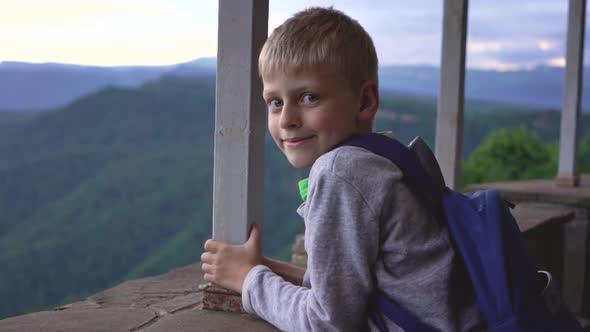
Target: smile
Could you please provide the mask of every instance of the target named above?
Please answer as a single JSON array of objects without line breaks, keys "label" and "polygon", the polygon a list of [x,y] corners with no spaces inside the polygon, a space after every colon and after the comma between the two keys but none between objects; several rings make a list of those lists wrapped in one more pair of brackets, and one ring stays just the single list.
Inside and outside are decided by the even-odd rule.
[{"label": "smile", "polygon": [[303,145],[307,142],[311,140],[311,139],[316,136],[311,135],[313,136],[295,138],[283,139],[283,144],[287,147],[292,148],[299,147]]}]

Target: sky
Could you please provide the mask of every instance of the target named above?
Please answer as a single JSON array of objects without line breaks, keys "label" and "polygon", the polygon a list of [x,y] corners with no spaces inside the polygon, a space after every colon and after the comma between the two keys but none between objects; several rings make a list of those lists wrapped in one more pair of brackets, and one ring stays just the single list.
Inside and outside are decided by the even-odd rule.
[{"label": "sky", "polygon": [[[0,0],[0,61],[55,62],[105,66],[126,65],[169,65],[217,55],[217,0]],[[470,0],[469,5],[467,57],[467,67],[474,68],[505,70],[526,69],[541,65],[564,66],[568,0]],[[442,30],[443,0],[297,0],[270,0],[269,32],[297,11],[313,5],[334,7],[343,11],[360,22],[373,38],[381,65],[439,65]]]}]

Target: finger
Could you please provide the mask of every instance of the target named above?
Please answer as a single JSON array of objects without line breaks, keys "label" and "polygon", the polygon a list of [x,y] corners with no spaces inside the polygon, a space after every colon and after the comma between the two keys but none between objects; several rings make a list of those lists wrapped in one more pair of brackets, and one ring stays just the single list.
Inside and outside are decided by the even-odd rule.
[{"label": "finger", "polygon": [[201,266],[202,271],[209,274],[214,274],[215,270],[214,266],[210,264],[204,263]]},{"label": "finger", "polygon": [[205,273],[203,278],[204,278],[205,281],[210,282],[214,282],[215,280],[214,275],[207,273]]},{"label": "finger", "polygon": [[204,245],[204,249],[210,252],[214,253],[216,252],[219,245],[219,243],[218,242],[211,239],[210,239],[206,241]]},{"label": "finger", "polygon": [[214,257],[214,255],[213,254],[209,252],[206,252],[201,255],[201,262],[205,263],[209,263],[209,264],[213,263]]}]

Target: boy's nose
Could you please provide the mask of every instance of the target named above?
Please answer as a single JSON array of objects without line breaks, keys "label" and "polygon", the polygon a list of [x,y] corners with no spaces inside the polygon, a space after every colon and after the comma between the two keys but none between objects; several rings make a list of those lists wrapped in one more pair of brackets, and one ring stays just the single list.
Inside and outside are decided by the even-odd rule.
[{"label": "boy's nose", "polygon": [[285,104],[282,109],[281,116],[279,124],[281,128],[297,128],[301,126],[301,120],[299,112],[297,108]]}]

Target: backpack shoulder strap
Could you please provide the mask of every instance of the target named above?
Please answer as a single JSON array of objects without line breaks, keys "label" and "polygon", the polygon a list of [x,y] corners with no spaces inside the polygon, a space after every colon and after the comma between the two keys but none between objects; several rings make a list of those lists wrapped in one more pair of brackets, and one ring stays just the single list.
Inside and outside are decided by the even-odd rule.
[{"label": "backpack shoulder strap", "polygon": [[416,188],[418,192],[427,195],[435,202],[440,202],[442,198],[441,193],[433,184],[427,173],[416,154],[407,147],[398,141],[394,139],[378,133],[373,133],[357,137],[340,144],[340,146],[349,145],[363,148],[391,161],[402,171],[404,179],[409,182],[410,186]]},{"label": "backpack shoulder strap", "polygon": [[[440,332],[440,331],[422,322],[413,315],[401,307],[395,302],[388,298],[386,294],[380,291],[377,291],[373,300],[374,301],[373,305],[389,319],[404,330],[410,332],[414,331],[425,332]],[[378,312],[372,312],[372,318],[378,329],[382,332],[387,332],[386,323],[381,320]]]}]

